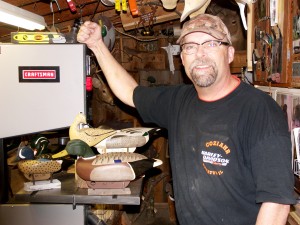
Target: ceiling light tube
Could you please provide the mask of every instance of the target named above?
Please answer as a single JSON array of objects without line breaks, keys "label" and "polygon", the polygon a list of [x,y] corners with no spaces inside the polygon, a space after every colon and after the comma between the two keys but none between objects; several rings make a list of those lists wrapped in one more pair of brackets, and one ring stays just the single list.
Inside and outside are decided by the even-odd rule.
[{"label": "ceiling light tube", "polygon": [[0,1],[0,22],[6,23],[15,26],[24,28],[28,30],[41,30],[45,29],[46,23],[45,24],[45,20],[43,17],[28,11],[15,6],[7,3],[1,0]]}]

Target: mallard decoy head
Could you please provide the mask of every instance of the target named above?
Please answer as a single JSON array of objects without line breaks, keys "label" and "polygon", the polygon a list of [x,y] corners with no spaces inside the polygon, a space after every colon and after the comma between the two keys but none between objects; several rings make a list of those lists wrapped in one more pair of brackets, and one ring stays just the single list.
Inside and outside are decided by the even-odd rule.
[{"label": "mallard decoy head", "polygon": [[67,144],[64,150],[53,155],[51,156],[54,158],[59,158],[63,157],[67,155],[75,155],[86,159],[95,158],[96,156],[96,155],[91,148],[87,143],[80,139],[73,139],[75,140],[70,140]]}]

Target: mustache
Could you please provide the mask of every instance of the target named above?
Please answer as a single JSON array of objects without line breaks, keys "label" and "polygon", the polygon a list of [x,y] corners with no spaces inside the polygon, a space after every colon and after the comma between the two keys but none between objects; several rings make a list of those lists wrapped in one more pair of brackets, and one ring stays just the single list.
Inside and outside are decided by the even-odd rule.
[{"label": "mustache", "polygon": [[205,58],[201,58],[203,59],[196,59],[192,62],[190,66],[190,70],[193,70],[194,67],[199,66],[213,66],[215,65],[214,61],[210,60],[212,59]]}]

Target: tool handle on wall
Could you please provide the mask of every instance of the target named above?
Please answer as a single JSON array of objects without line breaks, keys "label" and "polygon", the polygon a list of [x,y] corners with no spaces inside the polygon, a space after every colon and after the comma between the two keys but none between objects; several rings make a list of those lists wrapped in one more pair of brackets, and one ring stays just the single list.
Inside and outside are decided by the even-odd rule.
[{"label": "tool handle on wall", "polygon": [[73,0],[67,0],[68,5],[70,10],[72,11],[70,12],[74,12],[73,13],[77,11],[76,6]]},{"label": "tool handle on wall", "polygon": [[115,0],[115,10],[118,12],[122,11],[121,10],[121,1],[119,0]]},{"label": "tool handle on wall", "polygon": [[128,0],[129,6],[132,16],[137,16],[139,12],[137,6],[136,0],[129,0],[129,2]]},{"label": "tool handle on wall", "polygon": [[91,58],[88,54],[86,57],[86,91],[90,92],[91,90],[92,92],[93,86],[92,78],[90,73],[91,69],[90,68],[91,62]]},{"label": "tool handle on wall", "polygon": [[127,1],[126,0],[122,0],[122,11],[127,12]]}]

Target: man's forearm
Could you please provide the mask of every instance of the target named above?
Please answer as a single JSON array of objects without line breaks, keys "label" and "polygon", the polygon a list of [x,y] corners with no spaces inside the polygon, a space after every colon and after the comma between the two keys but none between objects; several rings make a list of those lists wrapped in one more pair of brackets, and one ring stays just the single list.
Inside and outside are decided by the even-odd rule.
[{"label": "man's forearm", "polygon": [[287,218],[290,211],[290,205],[286,205],[268,202],[264,202],[261,207],[257,218],[256,225],[286,225]]},{"label": "man's forearm", "polygon": [[134,79],[116,60],[109,51],[103,42],[99,41],[91,50],[93,51],[104,74],[113,93],[124,103],[134,107],[133,98],[133,91],[138,84]]}]

